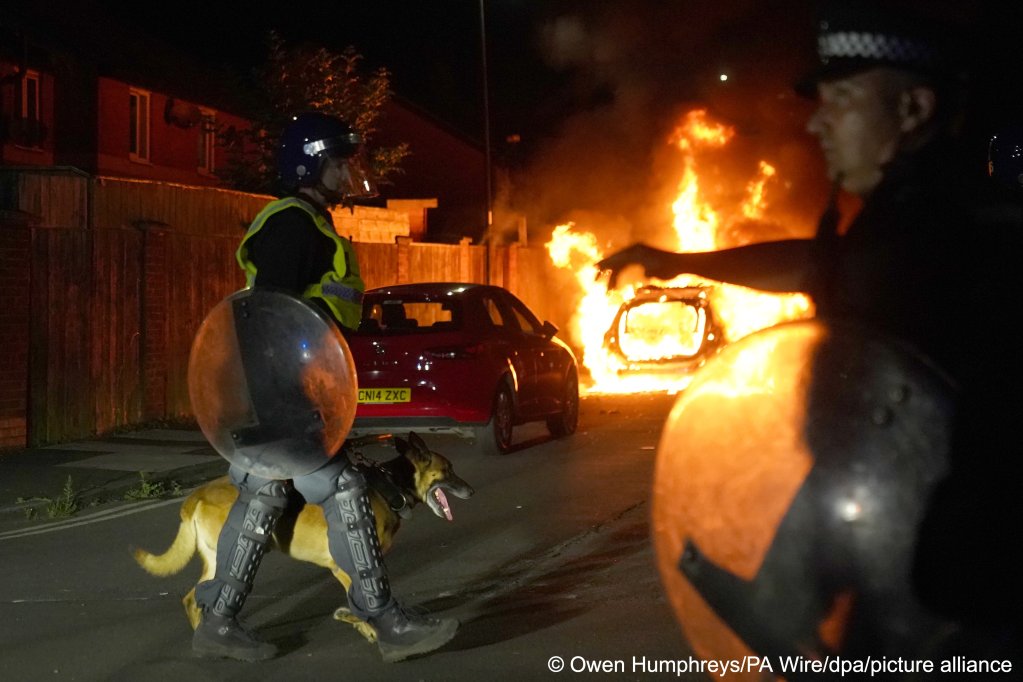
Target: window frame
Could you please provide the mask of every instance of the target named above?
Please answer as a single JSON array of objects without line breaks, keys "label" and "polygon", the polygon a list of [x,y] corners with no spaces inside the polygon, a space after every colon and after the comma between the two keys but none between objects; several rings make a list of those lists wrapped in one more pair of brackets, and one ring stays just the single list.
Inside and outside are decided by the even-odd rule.
[{"label": "window frame", "polygon": [[42,78],[39,71],[32,69],[27,69],[19,74],[19,82],[16,94],[17,104],[16,114],[18,118],[17,124],[24,133],[13,140],[13,144],[19,148],[37,151],[43,149],[41,129],[43,123],[42,118],[41,99]]},{"label": "window frame", "polygon": [[514,330],[518,327],[513,327],[509,324],[508,311],[501,303],[498,297],[490,293],[486,293],[481,296],[481,304],[484,311],[485,318],[494,329]]},{"label": "window frame", "polygon": [[[27,120],[29,119],[40,122],[42,118],[41,113],[41,78],[39,72],[35,70],[29,69],[24,72],[21,77],[20,94],[20,117]],[[34,84],[34,95],[30,99],[28,91],[30,82]],[[34,116],[29,115],[29,99],[34,110]]]},{"label": "window frame", "polygon": [[512,296],[504,296],[504,302],[510,310],[513,318],[518,329],[523,333],[534,336],[543,336],[543,326],[539,319],[533,314],[523,302]]},{"label": "window frame", "polygon": [[152,97],[151,92],[140,88],[129,87],[129,159],[134,162],[151,164],[151,113]]},{"label": "window frame", "polygon": [[216,111],[205,107],[199,107],[200,113],[197,168],[200,173],[206,175],[215,175],[216,159],[215,153],[216,143]]}]

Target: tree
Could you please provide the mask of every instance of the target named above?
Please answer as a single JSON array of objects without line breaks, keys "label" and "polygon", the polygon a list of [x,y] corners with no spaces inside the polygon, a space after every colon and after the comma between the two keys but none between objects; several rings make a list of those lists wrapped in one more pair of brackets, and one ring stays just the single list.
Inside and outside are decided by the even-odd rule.
[{"label": "tree", "polygon": [[392,96],[389,71],[383,66],[366,75],[359,70],[363,57],[351,46],[339,53],[314,45],[288,46],[276,32],[271,31],[268,38],[268,56],[264,66],[255,72],[256,87],[251,129],[224,127],[219,132],[219,141],[227,152],[227,163],[220,176],[235,187],[245,191],[274,193],[277,189],[275,157],[279,138],[289,116],[296,112],[315,110],[338,116],[350,124],[362,137],[371,175],[378,184],[386,184],[390,176],[402,172],[400,165],[409,152],[407,142],[391,147],[373,147],[371,143],[383,106]]}]

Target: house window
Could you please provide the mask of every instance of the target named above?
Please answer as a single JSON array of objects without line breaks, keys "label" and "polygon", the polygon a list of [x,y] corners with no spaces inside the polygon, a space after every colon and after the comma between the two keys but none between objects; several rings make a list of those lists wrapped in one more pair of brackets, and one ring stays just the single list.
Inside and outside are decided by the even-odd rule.
[{"label": "house window", "polygon": [[21,74],[18,95],[18,106],[16,118],[11,124],[11,138],[18,146],[37,149],[41,147],[43,136],[40,101],[40,77],[37,71],[27,70]]},{"label": "house window", "polygon": [[200,108],[201,116],[199,129],[198,152],[198,168],[201,173],[214,173],[214,158],[216,125],[215,112],[204,108]]},{"label": "house window", "polygon": [[21,117],[28,121],[38,122],[40,119],[40,82],[38,72],[29,70],[25,72],[21,80]]},{"label": "house window", "polygon": [[132,88],[129,93],[129,158],[134,161],[148,161],[150,157],[149,149],[150,135],[150,93],[145,91]]}]

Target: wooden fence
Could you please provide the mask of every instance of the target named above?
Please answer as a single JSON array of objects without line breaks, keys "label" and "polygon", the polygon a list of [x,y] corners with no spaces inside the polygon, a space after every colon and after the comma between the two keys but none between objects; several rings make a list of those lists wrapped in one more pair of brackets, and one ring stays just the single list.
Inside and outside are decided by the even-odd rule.
[{"label": "wooden fence", "polygon": [[[244,229],[268,197],[214,189],[120,179],[91,177],[73,169],[49,169],[3,169],[0,178],[0,447],[36,446],[104,433],[119,427],[166,418],[187,417],[191,414],[186,381],[190,345],[201,321],[217,302],[245,283],[233,255]],[[517,245],[494,247],[416,243],[399,236],[393,244],[354,242],[367,287],[419,281],[486,281],[505,286],[518,295],[542,318],[561,324],[541,288],[549,262],[543,249]]]}]

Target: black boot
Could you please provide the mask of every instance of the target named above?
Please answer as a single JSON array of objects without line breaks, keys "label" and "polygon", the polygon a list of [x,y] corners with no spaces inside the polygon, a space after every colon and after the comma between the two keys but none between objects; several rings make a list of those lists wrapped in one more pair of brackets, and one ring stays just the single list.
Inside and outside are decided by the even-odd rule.
[{"label": "black boot", "polygon": [[352,580],[348,595],[352,613],[370,624],[376,631],[378,645],[385,662],[394,662],[435,650],[451,640],[459,625],[454,619],[436,619],[409,612],[393,599],[383,561],[373,512],[365,479],[359,468],[349,462],[338,472],[337,493],[323,503],[331,555],[337,564]]},{"label": "black boot", "polygon": [[276,646],[258,639],[245,630],[234,617],[220,616],[211,612],[203,612],[201,620],[193,635],[192,648],[198,654],[208,656],[226,657],[249,662],[266,660],[274,657],[277,652]]},{"label": "black boot", "polygon": [[453,638],[459,625],[457,619],[439,619],[421,615],[408,611],[397,602],[393,602],[391,607],[380,614],[368,619],[368,623],[376,630],[378,647],[385,662],[395,662],[433,651],[441,647]]}]

